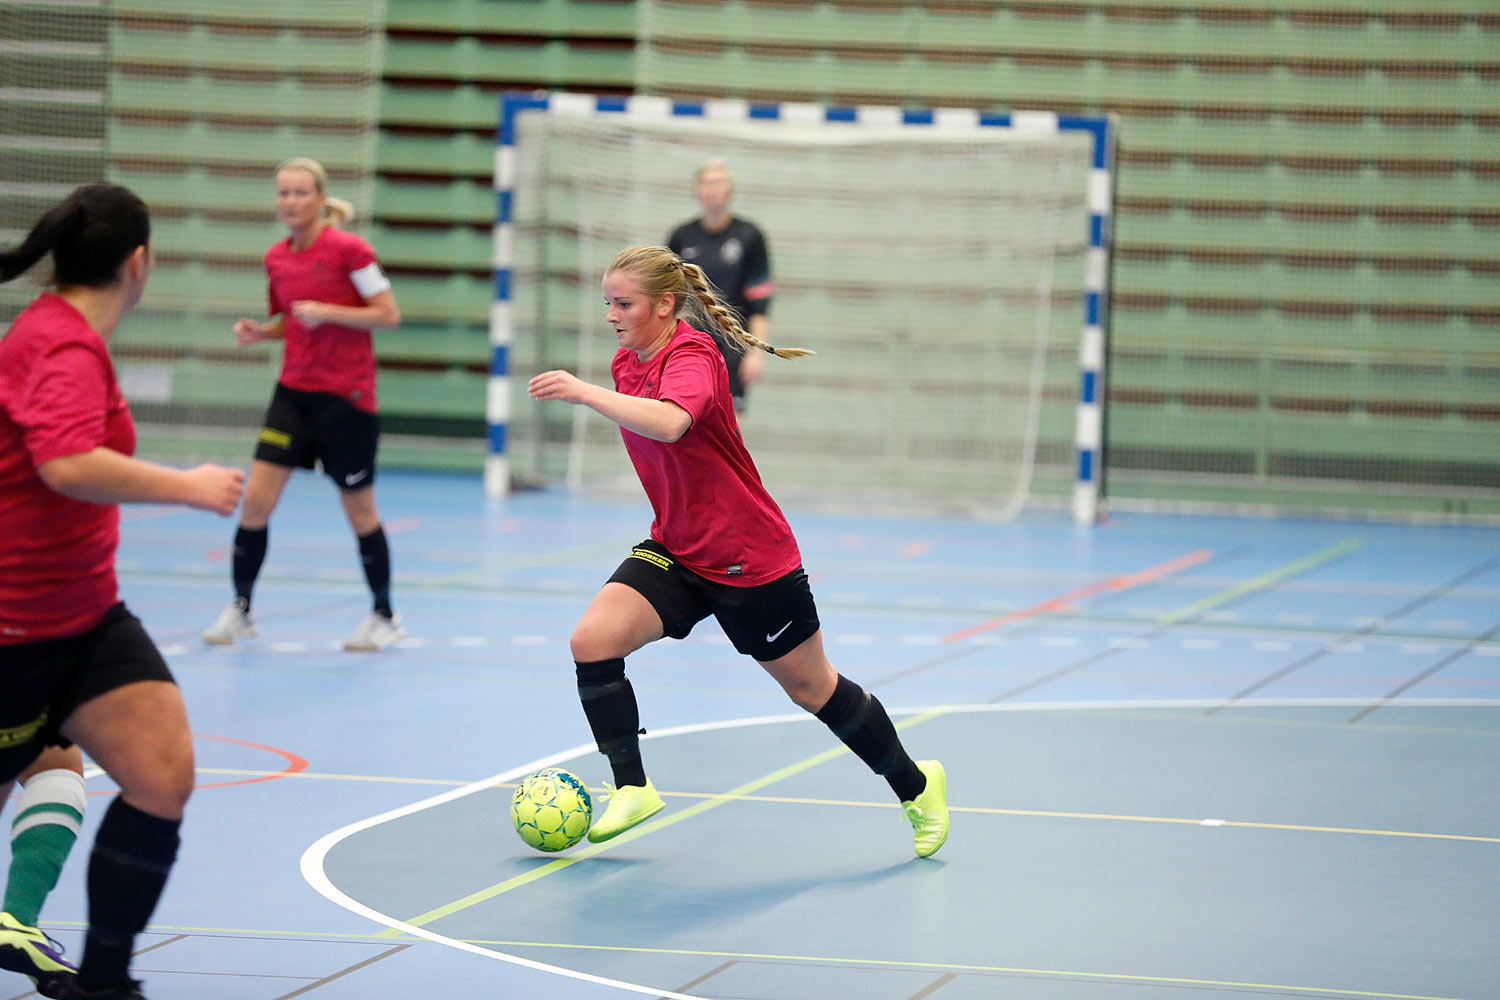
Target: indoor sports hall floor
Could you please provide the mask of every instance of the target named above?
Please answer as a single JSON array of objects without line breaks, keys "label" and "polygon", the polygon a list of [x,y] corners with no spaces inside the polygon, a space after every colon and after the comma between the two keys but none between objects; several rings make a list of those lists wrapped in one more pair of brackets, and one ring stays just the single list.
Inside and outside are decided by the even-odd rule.
[{"label": "indoor sports hall floor", "polygon": [[[256,605],[262,635],[237,649],[208,649],[196,637],[227,600],[228,520],[152,507],[127,509],[121,557],[123,594],[163,647],[190,702],[201,771],[178,867],[135,963],[151,1000],[377,1000],[468,996],[598,1000],[631,996],[795,1000],[1147,1000],[1228,995],[1496,999],[1500,980],[1500,529],[1126,514],[1081,531],[1062,513],[1034,513],[1010,524],[836,516],[792,509],[833,661],[891,707],[915,756],[945,761],[953,810],[951,840],[934,859],[920,860],[889,792],[707,622],[687,641],[650,646],[629,666],[647,728],[646,763],[669,808],[631,836],[553,856],[530,851],[509,828],[507,782],[544,763],[563,762],[597,790],[608,775],[577,705],[567,641],[574,619],[650,521],[643,501],[600,501],[539,490],[487,505],[474,477],[384,473],[379,486],[410,640],[385,654],[345,654],[336,647],[367,609],[353,544],[326,481],[297,475],[276,518]],[[81,848],[44,914],[44,925],[77,954],[84,915]],[[113,786],[94,776],[86,844]],[[25,996],[25,981],[0,972],[0,1000]]]}]

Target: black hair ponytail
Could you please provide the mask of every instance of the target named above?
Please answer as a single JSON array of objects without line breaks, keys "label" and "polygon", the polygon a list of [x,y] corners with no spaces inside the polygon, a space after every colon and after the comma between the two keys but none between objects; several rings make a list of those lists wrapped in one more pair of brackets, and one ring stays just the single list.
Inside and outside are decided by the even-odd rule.
[{"label": "black hair ponytail", "polygon": [[28,270],[49,252],[53,255],[56,285],[102,287],[115,282],[119,269],[129,255],[150,240],[149,213],[144,203],[132,192],[120,186],[98,183],[81,186],[42,216],[19,246],[0,254],[0,283],[7,282]]}]

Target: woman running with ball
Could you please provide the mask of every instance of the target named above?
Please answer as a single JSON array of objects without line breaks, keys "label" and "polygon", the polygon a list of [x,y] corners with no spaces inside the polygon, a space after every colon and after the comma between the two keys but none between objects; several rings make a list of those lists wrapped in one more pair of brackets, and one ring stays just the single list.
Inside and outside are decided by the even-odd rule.
[{"label": "woman running with ball", "polygon": [[765,488],[739,434],[724,360],[712,337],[679,316],[717,327],[733,344],[793,359],[809,352],[773,348],[749,334],[718,300],[701,270],[662,246],[637,246],[619,253],[602,278],[607,320],[621,345],[613,361],[614,391],[556,370],[535,375],[527,387],[532,398],[582,404],[620,425],[623,442],[655,512],[650,538],[636,546],[593,600],[570,637],[580,699],[599,749],[609,759],[616,787],[587,837],[595,843],[609,840],[659,812],[665,805],[645,773],[639,746],[639,713],[623,658],[661,637],[685,638],[696,623],[713,614],[739,652],[755,658],[796,704],[817,716],[868,766],[887,780],[914,828],[917,855],[930,856],[944,844],[949,824],[944,769],[938,761],[912,761],[879,699],[835,671],[824,651],[816,607],[790,525]]}]

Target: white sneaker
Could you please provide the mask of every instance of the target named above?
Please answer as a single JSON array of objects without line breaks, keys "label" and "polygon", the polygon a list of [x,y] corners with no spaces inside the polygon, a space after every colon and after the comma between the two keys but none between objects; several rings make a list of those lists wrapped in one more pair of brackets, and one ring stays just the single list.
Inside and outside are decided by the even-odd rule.
[{"label": "white sneaker", "polygon": [[230,645],[241,639],[247,639],[256,636],[258,631],[253,615],[236,601],[225,608],[211,626],[202,632],[202,640],[213,645]]},{"label": "white sneaker", "polygon": [[381,651],[398,642],[407,635],[398,613],[389,618],[373,610],[363,621],[354,634],[344,641],[343,648],[347,651]]}]

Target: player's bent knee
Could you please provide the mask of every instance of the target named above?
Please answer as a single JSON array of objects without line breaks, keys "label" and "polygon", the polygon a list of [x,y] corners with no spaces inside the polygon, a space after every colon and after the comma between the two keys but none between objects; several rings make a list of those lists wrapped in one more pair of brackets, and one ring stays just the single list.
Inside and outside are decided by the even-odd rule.
[{"label": "player's bent knee", "polygon": [[618,628],[607,623],[585,619],[576,626],[570,638],[570,649],[573,659],[578,662],[589,662],[627,656],[639,646]]},{"label": "player's bent knee", "polygon": [[190,775],[184,782],[179,776],[164,776],[159,780],[150,780],[135,782],[128,787],[123,787],[121,793],[123,798],[132,805],[146,813],[165,819],[178,819],[182,817],[193,790],[193,781]]},{"label": "player's bent knee", "polygon": [[800,708],[810,713],[816,713],[826,701],[826,695],[820,687],[807,683],[792,684],[784,683],[782,687],[791,700]]},{"label": "player's bent knee", "polygon": [[578,662],[589,662],[614,658],[622,654],[613,651],[613,646],[604,635],[595,631],[587,631],[575,630],[570,640],[570,649],[573,659]]}]

